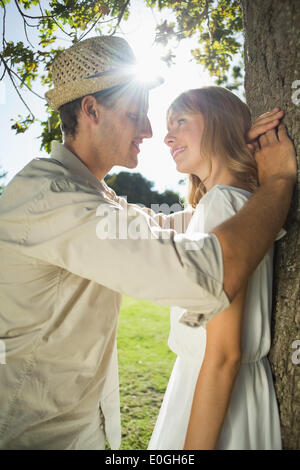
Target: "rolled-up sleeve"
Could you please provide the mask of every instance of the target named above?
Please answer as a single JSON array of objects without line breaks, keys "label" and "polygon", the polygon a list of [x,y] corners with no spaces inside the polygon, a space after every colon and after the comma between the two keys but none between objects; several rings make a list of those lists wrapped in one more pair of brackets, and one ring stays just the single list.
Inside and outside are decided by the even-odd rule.
[{"label": "rolled-up sleeve", "polygon": [[88,191],[72,181],[56,180],[30,203],[26,209],[28,229],[21,248],[25,254],[37,260],[59,266],[79,276],[96,282],[108,288],[133,297],[148,299],[162,305],[175,305],[185,308],[192,314],[205,316],[218,313],[228,307],[229,301],[223,289],[223,265],[221,247],[215,234],[198,234],[192,240],[183,234],[179,234],[172,230],[153,225],[151,217],[137,206],[129,207],[108,201],[93,191]]}]

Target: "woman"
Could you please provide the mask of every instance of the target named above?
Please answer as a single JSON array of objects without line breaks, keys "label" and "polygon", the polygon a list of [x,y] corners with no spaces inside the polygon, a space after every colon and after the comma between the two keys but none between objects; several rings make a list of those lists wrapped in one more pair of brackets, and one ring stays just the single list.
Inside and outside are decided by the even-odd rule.
[{"label": "woman", "polygon": [[[177,307],[172,307],[169,346],[176,353],[177,357],[148,449],[281,449],[281,440],[278,410],[270,366],[267,357],[270,346],[270,323],[272,292],[272,247],[244,287],[236,296],[229,308],[210,320],[205,327],[193,328],[180,322],[180,318],[189,313]],[[170,148],[178,171],[189,174],[189,187],[188,202],[196,209],[186,232],[208,232],[238,211],[251,196],[258,183],[256,165],[250,149],[246,146],[245,137],[251,125],[251,118],[248,106],[227,89],[220,87],[207,87],[182,93],[170,106],[167,117],[168,131],[165,142]],[[285,234],[283,229],[277,239]]]}]

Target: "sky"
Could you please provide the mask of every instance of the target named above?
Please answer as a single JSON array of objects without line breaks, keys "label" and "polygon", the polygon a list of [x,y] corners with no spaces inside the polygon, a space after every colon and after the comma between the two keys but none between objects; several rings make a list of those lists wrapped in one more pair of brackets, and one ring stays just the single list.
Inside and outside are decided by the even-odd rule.
[{"label": "sky", "polygon": [[[165,83],[159,87],[150,91],[149,116],[152,125],[153,133],[152,139],[146,139],[141,147],[138,166],[133,171],[120,167],[114,167],[110,173],[117,173],[121,171],[132,171],[141,173],[147,179],[155,183],[154,190],[161,191],[171,189],[185,195],[186,187],[178,184],[180,180],[185,179],[185,175],[177,172],[175,165],[168,148],[163,142],[166,131],[165,115],[168,107],[172,100],[182,92],[188,89],[214,84],[213,80],[203,68],[192,61],[191,50],[197,44],[195,39],[184,39],[175,49],[176,59],[176,65],[169,68],[159,59],[169,50],[161,46],[154,46],[155,28],[157,23],[166,18],[170,21],[171,13],[167,11],[159,12],[145,7],[144,0],[132,0],[130,20],[121,22],[121,29],[116,35],[124,37],[130,44],[138,60],[146,67],[156,71],[165,77]],[[19,115],[26,116],[28,111],[18,97],[7,76],[0,85],[0,171],[7,171],[6,183],[31,160],[36,157],[46,157],[50,156],[44,151],[40,151],[40,145],[38,137],[41,133],[41,127],[35,123],[26,133],[17,135],[11,128],[11,120]],[[12,2],[7,7],[7,39],[26,41],[21,20],[19,21]],[[43,101],[23,88],[22,95],[29,105],[36,117],[45,118]],[[34,90],[43,96],[47,88],[35,85]],[[68,47],[72,44],[64,39],[61,32],[60,43],[63,47]],[[29,38],[33,43],[36,36],[32,27]],[[86,38],[96,35],[92,31]]]}]

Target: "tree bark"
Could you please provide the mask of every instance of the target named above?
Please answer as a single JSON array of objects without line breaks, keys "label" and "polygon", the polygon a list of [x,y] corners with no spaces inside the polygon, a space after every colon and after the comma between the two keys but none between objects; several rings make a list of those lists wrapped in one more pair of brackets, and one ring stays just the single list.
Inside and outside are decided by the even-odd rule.
[{"label": "tree bark", "polygon": [[[243,10],[245,41],[245,81],[246,99],[253,117],[272,109],[278,104],[286,113],[284,122],[297,150],[299,168],[300,144],[300,91],[297,96],[295,91],[300,90],[300,15],[299,0],[241,0]],[[294,193],[292,205],[285,226],[288,234],[275,245],[272,326],[272,345],[269,357],[273,373],[276,393],[279,405],[283,445],[283,449],[300,449],[300,364],[298,364],[300,356],[295,349],[295,340],[300,340],[300,237],[299,178],[298,173],[298,183]]]}]

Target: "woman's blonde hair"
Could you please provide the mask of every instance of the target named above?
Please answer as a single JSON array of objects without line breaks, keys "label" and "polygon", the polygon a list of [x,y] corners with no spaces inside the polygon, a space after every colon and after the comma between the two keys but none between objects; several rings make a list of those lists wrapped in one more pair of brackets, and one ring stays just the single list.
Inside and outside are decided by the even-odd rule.
[{"label": "woman's blonde hair", "polygon": [[[231,171],[252,191],[257,187],[258,183],[256,162],[250,150],[246,144],[246,135],[251,126],[251,116],[248,106],[243,102],[234,94],[227,89],[219,86],[210,86],[197,89],[193,89],[185,92],[180,95],[173,101],[168,110],[167,117],[172,113],[201,113],[204,121],[204,127],[201,144],[201,155],[205,158],[209,158],[213,155],[217,155],[224,159],[227,168]],[[206,191],[205,186],[198,176],[191,174],[189,177],[188,196],[187,194],[188,203],[195,208],[199,201]]]}]

